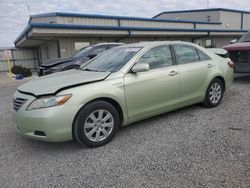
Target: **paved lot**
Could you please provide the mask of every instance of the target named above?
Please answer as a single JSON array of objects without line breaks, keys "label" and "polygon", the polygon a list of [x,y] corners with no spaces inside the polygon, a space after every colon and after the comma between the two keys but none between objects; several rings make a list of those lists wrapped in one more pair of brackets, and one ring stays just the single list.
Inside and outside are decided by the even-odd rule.
[{"label": "paved lot", "polygon": [[101,187],[250,187],[250,75],[243,75],[236,78],[233,86],[225,96],[221,105],[213,109],[207,109],[197,105],[139,122],[121,129],[111,143],[102,147],[93,149],[84,148],[73,142],[57,143],[47,143],[25,139],[18,135],[14,127],[11,110],[11,97],[17,86],[24,82],[10,81],[0,76],[0,187]]}]

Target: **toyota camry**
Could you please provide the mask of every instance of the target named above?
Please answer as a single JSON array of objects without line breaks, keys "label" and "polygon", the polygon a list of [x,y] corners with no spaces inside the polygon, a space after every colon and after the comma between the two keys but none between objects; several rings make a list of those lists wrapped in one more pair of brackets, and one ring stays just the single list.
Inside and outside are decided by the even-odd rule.
[{"label": "toyota camry", "polygon": [[130,44],[113,48],[94,58],[84,65],[79,69],[61,72],[32,80],[18,87],[13,97],[13,110],[17,131],[22,135],[29,138],[45,141],[54,142],[73,140],[90,147],[95,147],[103,145],[110,141],[121,126],[127,125],[137,121],[197,103],[201,103],[206,107],[212,108],[220,104],[224,93],[231,85],[233,78],[233,64],[230,59],[221,57],[212,52],[192,43],[180,42],[172,42],[150,42]]}]

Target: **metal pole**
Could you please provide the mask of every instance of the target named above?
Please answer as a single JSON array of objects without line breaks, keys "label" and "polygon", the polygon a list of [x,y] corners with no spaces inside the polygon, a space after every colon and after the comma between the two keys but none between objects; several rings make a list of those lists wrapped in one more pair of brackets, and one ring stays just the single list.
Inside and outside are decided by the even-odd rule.
[{"label": "metal pole", "polygon": [[29,16],[30,18],[30,7],[31,6],[27,5]]}]

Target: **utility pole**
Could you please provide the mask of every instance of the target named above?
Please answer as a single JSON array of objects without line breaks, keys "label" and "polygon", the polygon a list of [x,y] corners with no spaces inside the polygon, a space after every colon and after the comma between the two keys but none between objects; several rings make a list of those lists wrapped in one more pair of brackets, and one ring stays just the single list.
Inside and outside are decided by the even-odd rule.
[{"label": "utility pole", "polygon": [[27,5],[29,16],[30,18],[30,9],[29,5]]}]

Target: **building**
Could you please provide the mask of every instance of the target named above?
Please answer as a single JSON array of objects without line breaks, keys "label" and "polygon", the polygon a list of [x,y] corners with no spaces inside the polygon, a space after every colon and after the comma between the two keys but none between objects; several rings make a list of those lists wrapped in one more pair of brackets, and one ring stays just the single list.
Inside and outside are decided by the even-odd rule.
[{"label": "building", "polygon": [[221,47],[229,43],[232,39],[240,37],[250,29],[250,12],[235,10],[216,8],[218,9],[209,9],[191,10],[167,12],[163,12],[151,18],[131,17],[118,16],[96,15],[57,12],[35,15],[31,16],[27,26],[15,41],[15,46],[19,48],[35,48],[38,52],[40,63],[43,63],[47,60],[53,58],[68,57],[75,53],[76,50],[86,45],[104,42],[122,42],[129,43],[142,41],[163,40],[180,40],[193,42],[206,47]]}]

